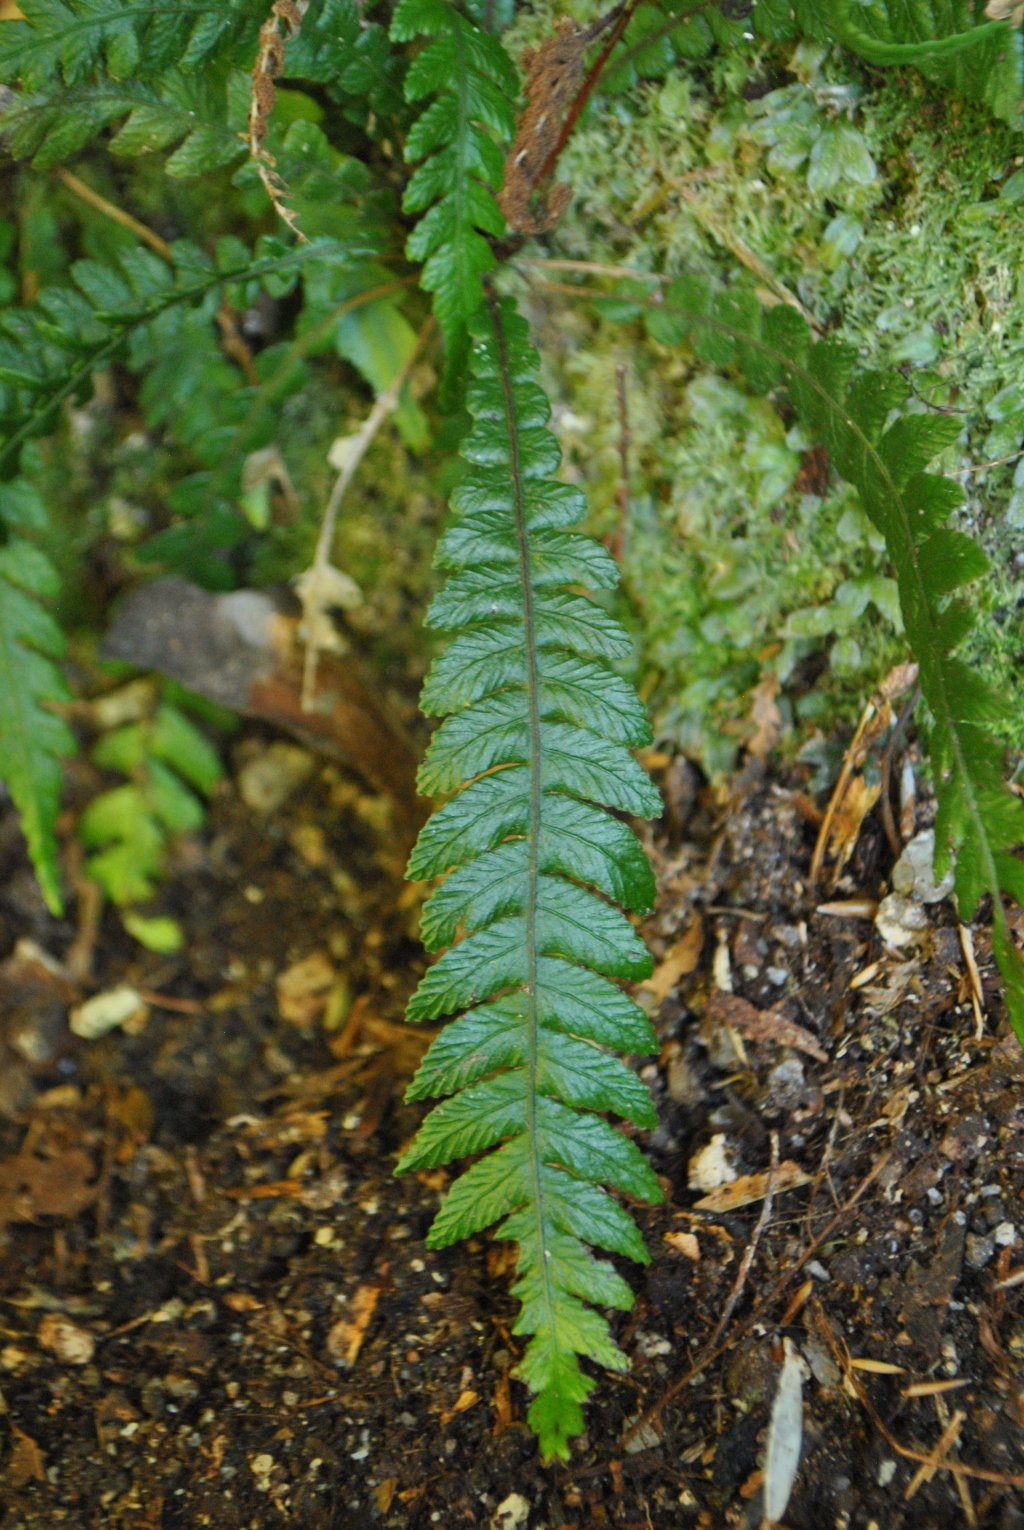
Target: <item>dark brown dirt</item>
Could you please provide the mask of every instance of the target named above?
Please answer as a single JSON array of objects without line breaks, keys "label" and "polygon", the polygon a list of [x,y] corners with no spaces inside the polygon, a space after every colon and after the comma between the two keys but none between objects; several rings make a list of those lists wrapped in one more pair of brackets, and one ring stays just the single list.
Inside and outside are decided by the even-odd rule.
[{"label": "dark brown dirt", "polygon": [[[3,969],[0,1210],[8,1225],[0,1288],[0,1379],[5,1417],[0,1530],[106,1526],[127,1530],[490,1526],[514,1493],[529,1511],[524,1530],[757,1526],[761,1519],[760,1466],[785,1336],[801,1349],[813,1373],[804,1386],[803,1459],[784,1522],[793,1530],[1024,1526],[1019,1480],[1024,1470],[1024,1285],[997,1288],[1020,1261],[1024,1064],[1005,1028],[982,919],[974,932],[986,1008],[979,1040],[953,909],[935,903],[922,945],[886,955],[870,921],[821,915],[805,881],[814,837],[803,798],[755,773],[719,804],[695,785],[673,793],[672,827],[652,837],[660,904],[644,929],[659,960],[703,918],[702,956],[656,1009],[662,1055],[635,1061],[659,1102],[661,1127],[641,1138],[670,1194],[665,1207],[638,1212],[653,1262],[623,1270],[638,1295],[634,1312],[615,1319],[633,1368],[627,1377],[601,1376],[570,1464],[542,1466],[524,1421],[527,1397],[509,1373],[519,1352],[504,1249],[483,1239],[438,1255],[422,1242],[447,1181],[442,1173],[396,1182],[391,1166],[418,1118],[400,1097],[423,1043],[397,1026],[423,958],[413,938],[416,901],[396,893],[385,808],[332,766],[320,772],[277,813],[257,820],[230,788],[217,800],[206,835],[182,846],[162,900],[188,930],[180,958],[142,955],[108,911],[94,956],[92,992],[126,980],[156,998],[142,1031],[85,1043],[67,1032],[68,980],[9,964]],[[699,1212],[687,1180],[693,1158],[714,1136],[740,1175],[767,1169],[771,1135],[810,1179],[778,1195],[728,1330],[729,1346],[675,1393],[716,1329],[763,1203]],[[0,821],[0,962],[25,938],[62,960],[75,934],[38,905],[10,815]],[[334,1032],[281,1018],[276,979],[316,951],[330,960],[358,1006]],[[735,995],[802,1028],[828,1057],[741,1035],[709,1000],[727,953]],[[946,1463],[906,1497],[920,1464],[899,1451],[930,1453],[959,1410],[965,1415]],[[881,888],[869,822],[849,887],[875,897]],[[886,1163],[809,1259],[805,1254],[885,1154]],[[629,1424],[668,1396],[659,1418],[622,1444]],[[907,1387],[937,1381],[957,1387],[908,1398]],[[90,782],[72,782],[67,824]],[[880,969],[856,989],[849,980],[877,960]],[[247,733],[240,756],[264,742]]]}]

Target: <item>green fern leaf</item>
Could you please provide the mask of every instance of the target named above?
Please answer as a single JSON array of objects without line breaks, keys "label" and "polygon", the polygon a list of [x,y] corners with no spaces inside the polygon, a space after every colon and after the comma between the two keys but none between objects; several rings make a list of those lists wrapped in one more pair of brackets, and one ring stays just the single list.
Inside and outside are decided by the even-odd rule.
[{"label": "green fern leaf", "polygon": [[393,41],[405,42],[425,33],[431,40],[410,66],[405,78],[405,96],[410,103],[436,96],[411,129],[404,145],[407,162],[423,161],[405,189],[404,211],[424,214],[408,239],[409,258],[424,263],[420,284],[434,295],[436,312],[451,354],[462,347],[466,323],[481,304],[483,276],[495,267],[495,259],[485,235],[501,236],[506,224],[495,199],[503,178],[503,146],[512,140],[516,120],[510,100],[518,90],[515,70],[501,43],[454,10],[445,0],[399,0],[389,32]]},{"label": "green fern leaf", "polygon": [[45,518],[40,502],[25,481],[5,485],[0,493],[0,523],[7,531],[7,540],[0,548],[0,779],[4,780],[18,811],[35,871],[48,906],[55,915],[63,910],[55,831],[62,780],[59,759],[75,752],[75,739],[66,725],[46,704],[69,702],[71,695],[55,662],[65,653],[62,632],[39,602],[55,597],[58,589],[57,574],[47,558],[17,531],[41,528]]},{"label": "green fern leaf", "polygon": [[602,1316],[584,1301],[628,1309],[633,1297],[621,1277],[587,1251],[594,1244],[644,1261],[648,1256],[634,1223],[602,1186],[653,1202],[663,1198],[656,1178],[634,1144],[597,1113],[612,1112],[645,1127],[657,1124],[649,1095],[637,1076],[606,1048],[644,1053],[657,1044],[644,1014],[609,978],[640,979],[651,971],[650,956],[615,903],[643,911],[654,897],[651,870],[632,832],[606,809],[650,816],[661,802],[627,747],[649,739],[647,724],[630,688],[597,660],[625,650],[625,635],[611,617],[562,585],[610,586],[616,569],[602,548],[564,529],[584,512],[581,495],[547,478],[559,463],[545,397],[533,380],[537,359],[513,306],[490,298],[469,324],[474,340],[468,401],[475,424],[463,448],[471,470],[452,500],[459,518],[441,542],[437,562],[455,571],[430,610],[433,626],[469,626],[435,665],[424,692],[428,711],[452,713],[434,737],[420,774],[422,791],[457,792],[428,822],[409,861],[410,877],[445,876],[423,910],[423,934],[429,947],[450,947],[425,976],[408,1008],[410,1021],[464,1012],[431,1044],[408,1097],[451,1096],[431,1112],[397,1170],[428,1167],[497,1147],[456,1182],[429,1234],[437,1248],[506,1218],[498,1233],[519,1243],[517,1294],[523,1305],[515,1332],[533,1335],[518,1374],[538,1394],[529,1413],[546,1457],[568,1454],[568,1439],[583,1428],[581,1405],[594,1383],[579,1371],[578,1354],[618,1370],[627,1366]]},{"label": "green fern leaf", "polygon": [[961,422],[942,415],[911,414],[882,429],[890,410],[906,398],[909,386],[899,375],[855,374],[857,356],[850,348],[826,339],[814,345],[802,318],[782,305],[767,313],[714,295],[709,286],[692,277],[669,288],[665,308],[656,310],[658,327],[670,324],[677,339],[689,334],[696,350],[712,334],[718,356],[756,358],[754,369],[760,388],[788,376],[791,397],[803,422],[822,440],[836,469],[857,488],[864,509],[884,538],[896,576],[906,636],[920,668],[921,690],[932,717],[930,744],[938,797],[935,872],[939,880],[955,859],[955,886],[960,918],[970,920],[983,893],[992,897],[995,953],[1003,976],[1011,1024],[1024,1044],[1024,963],[1009,934],[1001,892],[1020,898],[1024,888],[1021,864],[1009,852],[1024,842],[1024,803],[1006,789],[1002,779],[1002,748],[993,732],[1008,718],[1006,703],[986,688],[972,669],[951,653],[970,631],[974,616],[968,601],[954,592],[986,573],[987,557],[969,537],[941,524],[964,501],[963,491],[951,480],[925,469],[960,434]]},{"label": "green fern leaf", "polygon": [[792,0],[798,25],[810,36],[825,42],[840,42],[865,61],[877,65],[915,65],[927,78],[987,105],[993,113],[1013,126],[1021,126],[1021,103],[1024,92],[1024,48],[1019,29],[1008,20],[983,20],[983,8],[965,0],[872,0]]}]

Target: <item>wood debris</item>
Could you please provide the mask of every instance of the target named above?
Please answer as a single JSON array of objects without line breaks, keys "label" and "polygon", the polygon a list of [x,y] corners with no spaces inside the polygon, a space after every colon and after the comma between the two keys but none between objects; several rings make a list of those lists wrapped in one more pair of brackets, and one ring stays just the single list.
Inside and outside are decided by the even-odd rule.
[{"label": "wood debris", "polygon": [[774,1011],[761,1011],[739,996],[712,989],[707,1012],[713,1018],[734,1029],[748,1039],[759,1042],[768,1041],[803,1052],[821,1062],[829,1062],[828,1055],[814,1036],[803,1027]]},{"label": "wood debris", "polygon": [[[733,1211],[764,1198],[767,1193],[770,1176],[768,1171],[740,1176],[730,1183],[722,1185],[694,1204],[694,1210],[720,1213]],[[786,1159],[779,1164],[775,1182],[775,1193],[781,1193],[810,1183],[812,1178],[793,1161]]]}]

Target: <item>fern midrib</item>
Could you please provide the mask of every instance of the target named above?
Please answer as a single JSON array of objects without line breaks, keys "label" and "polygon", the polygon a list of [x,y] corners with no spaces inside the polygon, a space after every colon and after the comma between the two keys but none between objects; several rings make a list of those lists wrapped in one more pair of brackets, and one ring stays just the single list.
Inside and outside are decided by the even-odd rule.
[{"label": "fern midrib", "polygon": [[940,38],[901,43],[875,38],[845,20],[841,20],[836,27],[836,34],[841,42],[852,50],[861,54],[867,61],[884,65],[914,64],[950,56],[961,56],[992,36],[1008,29],[1005,21],[994,21]]},{"label": "fern midrib", "polygon": [[[468,221],[467,167],[469,136],[468,66],[466,61],[464,40],[459,23],[459,17],[455,15],[452,29],[459,61],[457,98],[458,104],[456,147],[456,171],[454,196],[457,210],[456,225],[461,230]],[[514,418],[510,413],[509,424],[514,446]],[[462,244],[461,236],[459,242],[460,249]]]},{"label": "fern midrib", "polygon": [[[931,650],[937,659],[942,656],[909,520],[901,493],[895,484],[883,459],[859,425],[836,401],[808,370],[768,344],[710,315],[700,314],[674,303],[669,307],[696,322],[704,324],[771,357],[797,376],[822,399],[828,409],[848,426],[871,458],[889,489],[898,513],[918,596],[918,604],[931,640]],[[971,818],[973,822],[989,892],[993,900],[993,920],[1001,929],[1005,924],[997,871],[964,753],[952,706],[946,690],[941,661],[928,666],[935,679],[935,700],[941,704]]]},{"label": "fern midrib", "polygon": [[529,839],[525,917],[527,961],[527,1062],[525,1124],[529,1147],[529,1170],[536,1214],[542,1305],[552,1343],[557,1332],[555,1313],[556,1304],[546,1243],[537,1114],[539,1052],[537,918],[539,862],[539,838],[541,823],[541,740],[538,672],[531,572],[512,383],[498,301],[491,288],[487,288],[487,300],[493,324],[509,434],[510,470],[523,597],[523,619],[525,640],[531,764]]}]

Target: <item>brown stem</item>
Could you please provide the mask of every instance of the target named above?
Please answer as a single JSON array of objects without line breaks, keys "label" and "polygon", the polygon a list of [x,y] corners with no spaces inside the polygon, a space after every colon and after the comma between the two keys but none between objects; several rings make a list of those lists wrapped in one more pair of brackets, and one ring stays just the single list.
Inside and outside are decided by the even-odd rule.
[{"label": "brown stem", "polygon": [[173,254],[170,246],[156,233],[117,205],[109,201],[64,167],[58,167],[55,174],[73,194],[113,221],[128,229],[169,263],[173,263]]},{"label": "brown stem", "polygon": [[886,836],[895,856],[899,858],[903,850],[903,843],[894,818],[891,799],[891,780],[892,768],[898,748],[920,696],[920,687],[917,686],[904,706],[894,727],[884,753],[882,762],[880,791],[882,820]]},{"label": "brown stem", "polygon": [[619,507],[618,526],[612,540],[611,551],[617,562],[621,563],[624,551],[629,518],[629,451],[631,442],[626,387],[626,366],[618,365],[616,369],[616,381],[620,427],[619,440],[620,480],[618,493]]},{"label": "brown stem", "polygon": [[599,77],[612,52],[622,36],[637,7],[639,0],[631,0],[620,13],[603,48],[591,68],[580,90],[567,115],[555,146],[542,167],[538,183],[543,185],[552,175],[559,159],[597,83]]}]

